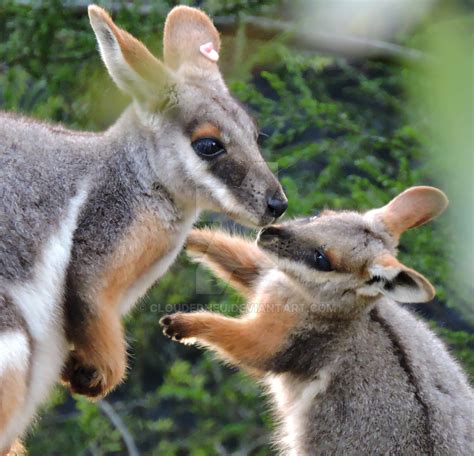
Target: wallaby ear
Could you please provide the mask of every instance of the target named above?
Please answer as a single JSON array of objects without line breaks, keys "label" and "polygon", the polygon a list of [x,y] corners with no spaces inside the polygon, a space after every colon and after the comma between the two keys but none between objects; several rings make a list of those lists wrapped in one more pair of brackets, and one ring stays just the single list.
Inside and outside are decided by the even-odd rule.
[{"label": "wallaby ear", "polygon": [[427,302],[433,299],[435,295],[435,289],[425,277],[416,271],[407,267],[401,263],[392,255],[387,253],[376,258],[369,269],[370,278],[367,282],[366,285],[357,291],[358,294],[364,296],[375,296],[381,293],[399,302],[406,303],[418,303]]},{"label": "wallaby ear", "polygon": [[165,64],[171,68],[176,70],[183,64],[190,64],[204,70],[213,71],[219,71],[216,63],[219,59],[220,43],[219,34],[209,17],[203,12],[198,9],[185,6],[176,6],[168,15],[165,23],[163,48]]},{"label": "wallaby ear", "polygon": [[441,214],[446,208],[448,204],[448,200],[445,194],[437,188],[426,186],[419,186],[409,188],[400,194],[384,207],[370,211],[365,215],[380,219],[391,234],[398,238],[404,231],[421,225],[431,220]]},{"label": "wallaby ear", "polygon": [[156,94],[156,88],[166,84],[170,76],[164,65],[147,49],[145,45],[121,28],[117,27],[107,12],[103,9],[96,5],[89,5],[88,10],[90,22],[98,42],[101,56],[107,68],[110,75],[119,88],[128,94],[139,99],[149,98],[151,94]]}]

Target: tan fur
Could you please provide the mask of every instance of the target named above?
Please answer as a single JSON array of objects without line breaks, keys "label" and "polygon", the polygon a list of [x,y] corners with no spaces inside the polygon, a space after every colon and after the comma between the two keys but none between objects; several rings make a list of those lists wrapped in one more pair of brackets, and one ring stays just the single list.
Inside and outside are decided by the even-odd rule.
[{"label": "tan fur", "polygon": [[10,450],[3,454],[1,455],[4,456],[27,456],[27,452],[22,443],[18,440],[17,440],[10,449]]},{"label": "tan fur", "polygon": [[167,230],[161,228],[158,220],[152,214],[140,214],[126,234],[109,260],[109,264],[101,280],[100,290],[98,299],[107,305],[114,306],[133,283],[156,261],[166,255],[173,246]]},{"label": "tan fur", "polygon": [[[16,410],[20,407],[23,402],[27,392],[27,372],[15,368],[11,368],[4,371],[0,378],[0,430],[5,428],[14,414]],[[8,450],[2,449],[9,455]]]},{"label": "tan fur", "polygon": [[141,42],[126,31],[118,27],[113,21],[108,13],[103,9],[96,5],[89,6],[89,14],[99,16],[107,24],[117,40],[124,57],[131,67],[146,80],[155,77],[163,71],[163,65]]},{"label": "tan fur", "polygon": [[408,189],[395,198],[387,205],[382,208],[377,210],[377,214],[389,230],[395,237],[399,237],[406,230],[416,227],[425,223],[432,219],[445,210],[448,204],[446,196],[440,191],[432,187],[421,186]]},{"label": "tan fur", "polygon": [[210,266],[218,276],[229,283],[244,295],[249,297],[253,295],[255,282],[262,268],[270,268],[273,264],[254,243],[241,238],[232,236],[222,232],[211,230],[198,230],[196,229],[188,236],[186,246],[187,250],[197,261]]},{"label": "tan fur", "polygon": [[195,338],[200,344],[212,346],[224,357],[235,363],[244,365],[255,373],[281,348],[298,319],[298,314],[284,308],[270,291],[259,298],[259,307],[258,312],[238,319],[226,317],[218,314],[208,312],[178,313],[168,317],[172,319],[170,326],[180,339]]},{"label": "tan fur", "polygon": [[123,340],[123,330],[120,321],[120,311],[118,307],[126,291],[157,261],[165,256],[173,246],[168,232],[160,227],[159,221],[151,214],[144,213],[137,216],[136,220],[125,235],[108,261],[109,265],[95,288],[99,290],[95,298],[97,313],[92,325],[89,325],[83,337],[75,343],[73,361],[69,367],[82,364],[96,366],[102,375],[97,377],[96,381],[103,391],[108,391],[121,381],[125,373],[126,367],[126,352]]},{"label": "tan fur", "polygon": [[206,14],[194,8],[183,6],[177,6],[169,14],[165,23],[163,47],[164,51],[164,60],[166,64],[175,69],[185,62],[197,65],[203,68],[213,70],[217,70],[217,65],[207,59],[199,53],[199,46],[212,41],[215,51],[219,52],[220,48],[220,41],[219,34],[211,21]]},{"label": "tan fur", "polygon": [[212,124],[208,123],[204,123],[204,124],[198,126],[192,133],[191,137],[192,141],[194,141],[200,138],[211,137],[219,139],[221,135],[220,129],[216,126]]},{"label": "tan fur", "polygon": [[[62,379],[70,388],[72,392],[85,395],[94,398],[105,394],[120,383],[125,377],[127,361],[126,349],[122,325],[115,309],[104,306],[98,306],[95,318],[85,327],[80,339],[77,339],[63,372]],[[89,368],[95,372],[94,377],[88,381],[87,390],[81,390],[68,383],[78,369],[87,369]]]}]

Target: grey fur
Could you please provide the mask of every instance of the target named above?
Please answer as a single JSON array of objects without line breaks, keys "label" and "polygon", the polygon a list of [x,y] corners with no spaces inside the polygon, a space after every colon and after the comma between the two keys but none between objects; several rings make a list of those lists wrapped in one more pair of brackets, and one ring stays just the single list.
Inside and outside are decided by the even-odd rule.
[{"label": "grey fur", "polygon": [[[436,335],[414,314],[400,306],[392,297],[403,302],[427,301],[433,298],[434,290],[423,276],[401,264],[395,258],[399,235],[406,229],[424,223],[444,210],[448,200],[439,190],[428,187],[415,187],[401,194],[385,207],[365,213],[325,211],[320,217],[290,221],[263,230],[256,244],[221,233],[193,230],[187,247],[195,259],[212,269],[217,275],[235,285],[250,299],[247,315],[234,319],[211,313],[179,313],[162,318],[164,333],[176,340],[188,342],[190,338],[213,350],[230,363],[238,365],[258,376],[268,389],[278,423],[275,433],[275,443],[282,454],[295,456],[332,455],[469,456],[474,452],[474,396],[465,374]],[[316,259],[321,253],[329,259],[332,270]],[[242,273],[241,268],[249,268],[249,274]]]},{"label": "grey fur", "polygon": [[[201,67],[200,42],[190,42],[186,61],[179,67],[169,68],[145,51],[140,54],[144,60],[132,67],[122,55],[116,36],[126,37],[130,46],[143,46],[115,26],[105,11],[93,5],[89,10],[91,21],[100,45],[101,54],[114,80],[133,97],[133,101],[113,126],[103,133],[78,132],[13,114],[0,113],[0,310],[0,331],[13,327],[28,331],[28,317],[19,313],[12,290],[30,283],[49,242],[55,239],[75,197],[85,191],[85,200],[79,207],[78,219],[73,219],[72,248],[63,255],[67,260],[66,270],[56,272],[66,277],[63,289],[49,291],[64,300],[51,318],[58,332],[57,341],[68,349],[62,336],[67,335],[70,343],[94,350],[94,342],[85,328],[97,317],[102,302],[97,302],[106,265],[110,268],[114,255],[127,240],[124,236],[144,212],[156,223],[157,229],[169,244],[162,270],[151,278],[147,276],[146,288],[163,273],[179,251],[189,229],[201,211],[206,209],[224,213],[241,222],[254,226],[261,226],[272,222],[274,218],[269,212],[267,200],[270,194],[286,201],[280,185],[261,157],[256,141],[257,132],[253,121],[230,95],[220,75],[217,65],[204,62],[205,72]],[[204,123],[211,123],[220,131],[226,153],[217,159],[220,165],[200,159],[191,147],[193,129]],[[194,9],[184,7],[174,9],[174,29],[198,30],[200,39],[217,36],[217,32],[204,14]],[[85,379],[82,391],[95,396],[103,394],[115,384],[105,384],[106,374]],[[116,319],[130,308],[113,302]],[[79,363],[68,379],[73,387],[75,374],[83,369]],[[89,390],[88,382],[101,378],[104,383]],[[134,302],[145,290],[140,289],[131,298]],[[0,431],[0,453],[6,444]],[[145,276],[162,258],[156,258]],[[172,35],[168,40],[170,46],[175,45]],[[97,366],[87,366],[92,373]],[[107,352],[101,358],[107,362]]]},{"label": "grey fur", "polygon": [[[440,341],[424,322],[389,298],[382,296],[368,301],[357,296],[354,280],[381,251],[396,253],[394,239],[378,222],[354,213],[330,214],[308,222],[289,222],[280,228],[291,233],[284,241],[262,242],[262,247],[270,252],[299,252],[324,247],[328,250],[337,249],[341,260],[335,272],[319,273],[321,277],[328,275],[328,283],[309,284],[310,277],[278,257],[282,268],[305,292],[316,299],[311,307],[300,303],[301,320],[282,350],[266,366],[270,378],[275,374],[281,376],[289,389],[318,379],[324,369],[331,373],[329,383],[325,390],[317,394],[299,422],[302,428],[298,430],[298,455],[383,455],[470,455],[474,449],[474,397],[465,375]],[[334,274],[350,274],[345,282],[333,284]],[[282,422],[286,419],[287,410],[277,408],[276,412]],[[283,444],[283,453],[291,450]]]}]

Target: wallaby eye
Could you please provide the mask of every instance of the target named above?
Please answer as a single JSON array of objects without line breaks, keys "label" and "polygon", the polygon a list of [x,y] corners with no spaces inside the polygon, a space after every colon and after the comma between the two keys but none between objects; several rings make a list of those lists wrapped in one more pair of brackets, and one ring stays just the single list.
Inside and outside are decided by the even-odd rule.
[{"label": "wallaby eye", "polygon": [[259,132],[257,136],[257,143],[260,147],[262,145],[269,136],[269,135],[263,132]]},{"label": "wallaby eye", "polygon": [[218,139],[210,137],[204,137],[196,140],[191,143],[192,146],[197,155],[206,160],[210,160],[215,158],[221,155],[226,152],[226,151],[223,145]]},{"label": "wallaby eye", "polygon": [[314,267],[318,270],[328,272],[328,271],[332,271],[333,269],[330,262],[324,254],[318,250],[315,250],[313,254],[313,261]]}]

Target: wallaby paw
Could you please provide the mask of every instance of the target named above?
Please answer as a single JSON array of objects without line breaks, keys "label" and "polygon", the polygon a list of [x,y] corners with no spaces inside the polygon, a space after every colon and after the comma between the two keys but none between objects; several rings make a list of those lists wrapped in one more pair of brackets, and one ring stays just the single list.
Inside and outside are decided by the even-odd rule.
[{"label": "wallaby paw", "polygon": [[178,312],[174,314],[165,316],[161,318],[159,322],[163,329],[163,334],[172,339],[176,341],[180,341],[184,339],[190,338],[196,336],[193,333],[192,326],[191,322],[187,319],[187,314]]},{"label": "wallaby paw", "polygon": [[120,366],[107,366],[101,367],[95,366],[89,361],[85,361],[75,352],[71,352],[70,356],[63,370],[62,377],[63,381],[68,385],[71,393],[83,395],[94,399],[102,397],[108,393],[112,389],[121,381],[124,375],[125,368],[120,368]]}]

